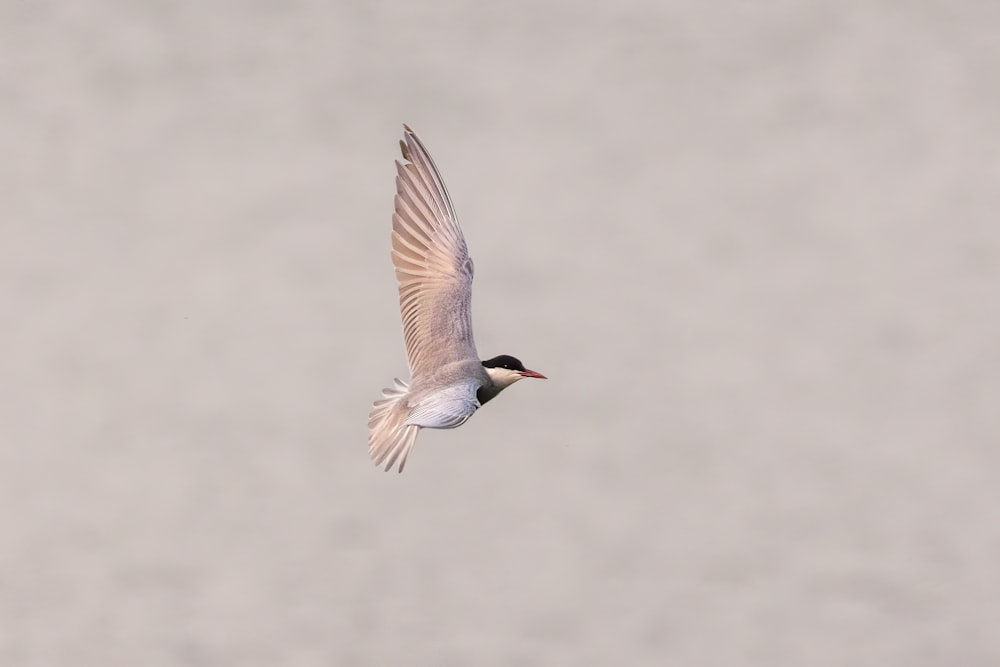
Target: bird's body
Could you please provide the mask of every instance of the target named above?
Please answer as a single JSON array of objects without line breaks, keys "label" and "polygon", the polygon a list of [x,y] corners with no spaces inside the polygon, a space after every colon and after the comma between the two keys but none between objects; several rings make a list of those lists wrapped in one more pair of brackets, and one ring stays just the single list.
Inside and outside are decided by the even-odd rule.
[{"label": "bird's body", "polygon": [[478,408],[514,382],[525,377],[545,377],[527,369],[515,358],[505,355],[480,362],[474,342],[471,321],[471,289],[474,267],[445,185],[427,150],[409,127],[404,125],[404,140],[400,142],[405,165],[397,161],[396,195],[392,230],[392,257],[398,282],[405,341],[411,374],[409,385],[397,379],[393,388],[383,390],[382,398],[375,402],[369,416],[369,446],[372,459],[389,471],[396,463],[401,473],[420,428],[454,428],[467,421]]}]

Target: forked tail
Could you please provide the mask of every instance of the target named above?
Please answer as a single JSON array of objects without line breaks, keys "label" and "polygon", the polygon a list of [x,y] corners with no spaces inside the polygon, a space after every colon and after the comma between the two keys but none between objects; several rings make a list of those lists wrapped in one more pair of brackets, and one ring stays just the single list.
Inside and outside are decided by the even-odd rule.
[{"label": "forked tail", "polygon": [[385,470],[389,471],[398,460],[398,471],[402,473],[408,455],[420,430],[419,426],[405,424],[409,410],[402,401],[407,395],[408,385],[396,377],[393,388],[387,388],[383,390],[381,399],[375,401],[369,416],[369,454],[377,466],[385,463]]}]

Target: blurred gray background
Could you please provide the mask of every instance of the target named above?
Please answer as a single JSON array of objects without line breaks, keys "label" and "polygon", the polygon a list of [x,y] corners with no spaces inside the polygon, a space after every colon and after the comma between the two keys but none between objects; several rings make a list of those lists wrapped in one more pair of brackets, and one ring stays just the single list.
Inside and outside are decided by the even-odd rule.
[{"label": "blurred gray background", "polygon": [[[971,666],[1000,664],[1000,379],[1000,4],[993,2],[642,0],[598,4],[550,2],[52,2],[0,3],[0,665],[414,665]],[[519,384],[457,431],[424,431],[404,475],[382,473],[367,458],[366,416],[381,387],[407,372],[388,247],[394,168],[403,121],[418,130],[446,176],[478,268],[474,312],[481,355],[514,354],[552,379]]]}]

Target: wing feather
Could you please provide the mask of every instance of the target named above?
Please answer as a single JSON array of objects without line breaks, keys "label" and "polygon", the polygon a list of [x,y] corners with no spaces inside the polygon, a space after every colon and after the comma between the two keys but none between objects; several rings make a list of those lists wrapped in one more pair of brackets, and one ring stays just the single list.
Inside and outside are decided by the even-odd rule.
[{"label": "wing feather", "polygon": [[398,283],[405,344],[412,376],[416,378],[451,362],[477,358],[471,323],[471,287],[474,269],[454,208],[441,176],[425,147],[409,127],[404,125],[404,140],[400,142],[405,165],[397,161],[396,195],[393,218],[392,257]]}]

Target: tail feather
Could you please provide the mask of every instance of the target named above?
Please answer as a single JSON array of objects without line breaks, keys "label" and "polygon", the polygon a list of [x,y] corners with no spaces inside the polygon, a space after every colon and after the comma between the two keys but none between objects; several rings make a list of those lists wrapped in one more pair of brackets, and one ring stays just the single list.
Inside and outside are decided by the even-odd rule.
[{"label": "tail feather", "polygon": [[369,416],[369,453],[376,465],[386,464],[384,468],[387,472],[398,462],[398,471],[402,473],[408,455],[413,446],[420,427],[405,424],[409,411],[403,401],[408,391],[408,385],[397,378],[394,382],[394,387],[383,390],[381,399],[375,401]]}]

